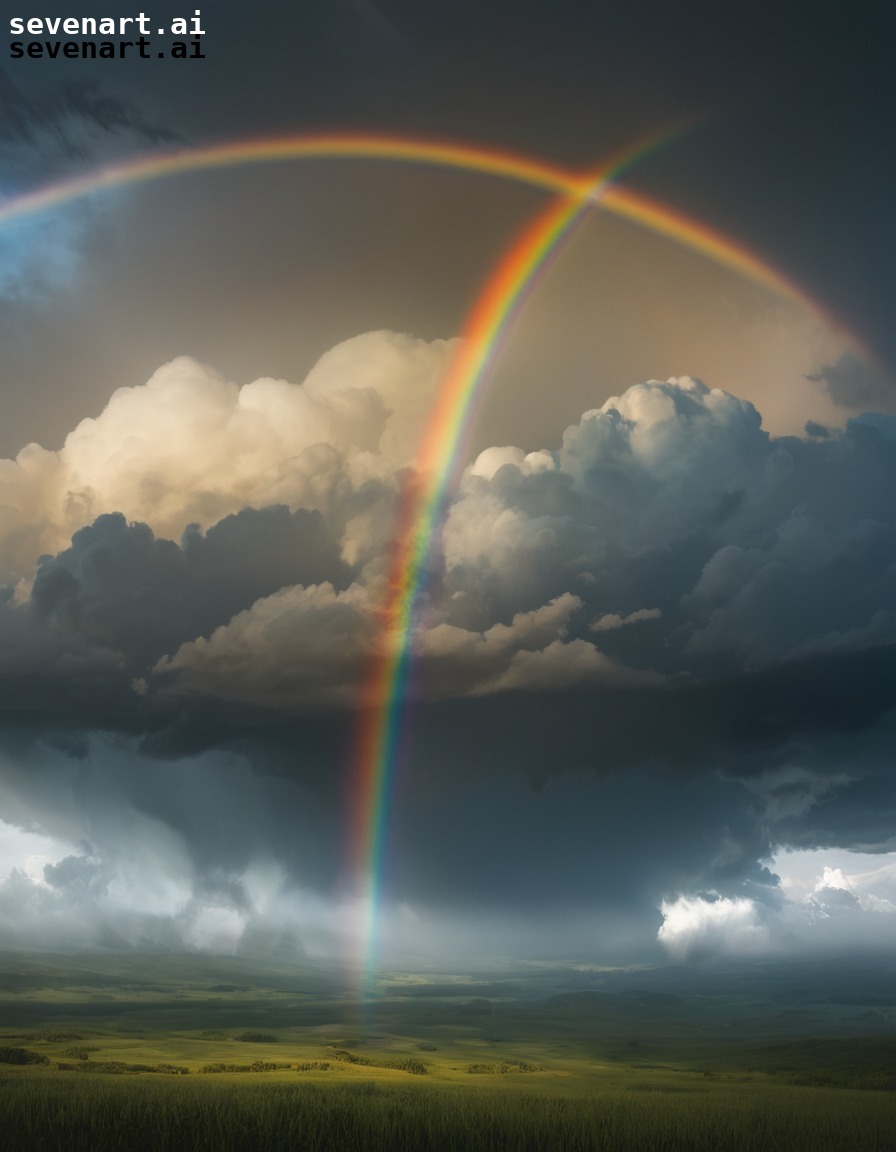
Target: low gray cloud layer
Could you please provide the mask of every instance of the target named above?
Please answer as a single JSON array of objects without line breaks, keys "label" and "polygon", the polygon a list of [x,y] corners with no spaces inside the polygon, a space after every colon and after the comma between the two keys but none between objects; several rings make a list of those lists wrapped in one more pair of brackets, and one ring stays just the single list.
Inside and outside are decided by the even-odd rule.
[{"label": "low gray cloud layer", "polygon": [[[761,910],[782,899],[768,862],[781,846],[893,851],[892,723],[896,678],[896,425],[890,416],[861,417],[827,436],[769,437],[753,405],[687,378],[640,384],[583,415],[556,446],[487,449],[465,473],[434,549],[417,638],[410,748],[398,778],[389,889],[395,908],[442,916],[555,909],[618,925],[649,946],[667,910],[664,944],[683,955],[720,932],[748,952],[768,937]],[[264,379],[239,389],[191,360],[163,367],[144,388],[120,390],[97,420],[83,422],[57,454],[33,447],[3,468],[7,594],[1,612],[5,819],[46,836],[55,846],[43,871],[3,888],[5,902],[27,898],[35,929],[68,905],[92,909],[82,923],[120,928],[123,939],[233,940],[300,906],[320,941],[340,934],[335,909],[352,905],[343,834],[358,689],[375,645],[394,501],[450,344],[374,332],[332,350],[300,386]],[[157,902],[146,895],[161,857],[172,874]]]}]

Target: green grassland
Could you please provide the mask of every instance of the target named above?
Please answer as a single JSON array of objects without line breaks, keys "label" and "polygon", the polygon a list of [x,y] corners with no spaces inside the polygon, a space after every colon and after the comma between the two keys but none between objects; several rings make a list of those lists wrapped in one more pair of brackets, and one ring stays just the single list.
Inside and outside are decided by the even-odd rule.
[{"label": "green grassland", "polygon": [[307,961],[264,966],[239,958],[117,956],[38,958],[0,955],[0,1152],[214,1149],[218,1152],[405,1149],[604,1150],[608,1152],[751,1152],[784,1150],[874,1152],[896,1151],[896,1007],[892,969],[879,966],[860,975],[834,968],[698,973],[669,969],[621,972],[523,968],[477,976],[401,974],[385,979],[361,1007],[353,981],[331,966]]}]

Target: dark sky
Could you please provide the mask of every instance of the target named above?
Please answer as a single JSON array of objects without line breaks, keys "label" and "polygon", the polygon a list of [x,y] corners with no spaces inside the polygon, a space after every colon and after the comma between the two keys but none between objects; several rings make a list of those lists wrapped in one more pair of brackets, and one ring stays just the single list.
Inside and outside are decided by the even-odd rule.
[{"label": "dark sky", "polygon": [[[0,133],[3,191],[12,195],[122,157],[260,135],[347,129],[461,139],[585,167],[650,132],[687,126],[625,179],[731,237],[795,283],[818,307],[797,303],[617,219],[593,219],[531,299],[502,355],[473,437],[474,455],[436,545],[421,624],[409,746],[397,781],[382,919],[388,956],[508,954],[616,961],[879,947],[896,925],[893,753],[896,616],[894,252],[894,9],[889,3],[410,3],[336,0],[292,6],[217,2],[203,11],[205,60],[3,60]],[[545,199],[467,174],[357,164],[250,167],[107,191],[0,228],[0,378],[2,389],[0,712],[0,943],[344,950],[356,931],[358,907],[346,830],[358,685],[370,652],[397,488],[467,312],[489,270]],[[185,13],[169,5],[151,8],[153,27]]]},{"label": "dark sky", "polygon": [[[653,1],[627,4],[508,2],[395,3],[354,0],[285,6],[263,0],[248,14],[240,4],[219,2],[204,11],[206,62],[66,64],[9,61],[6,74],[29,95],[45,87],[91,80],[159,126],[192,140],[330,128],[362,128],[471,138],[583,165],[657,125],[705,116],[703,126],[644,178],[648,185],[760,248],[854,325],[892,368],[896,353],[892,331],[894,228],[892,222],[894,81],[892,71],[896,19],[887,1],[844,4],[843,0],[666,4]],[[170,5],[152,11],[153,16],[181,12]]]}]

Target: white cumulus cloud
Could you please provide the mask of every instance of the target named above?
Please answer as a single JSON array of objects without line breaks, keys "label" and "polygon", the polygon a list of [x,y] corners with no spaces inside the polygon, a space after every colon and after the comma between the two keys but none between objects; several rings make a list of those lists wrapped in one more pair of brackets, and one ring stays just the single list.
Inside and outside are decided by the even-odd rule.
[{"label": "white cumulus cloud", "polygon": [[657,937],[672,955],[681,959],[711,955],[725,955],[735,957],[753,956],[770,950],[771,938],[768,928],[762,921],[756,903],[751,899],[719,897],[715,899],[682,896],[670,902],[664,902],[661,907],[664,920]]},{"label": "white cumulus cloud", "polygon": [[14,460],[0,461],[0,534],[6,559],[0,577],[10,580],[26,575],[40,554],[61,550],[73,532],[103,513],[116,511],[151,526],[156,533],[177,540],[190,522],[205,527],[242,508],[282,503],[292,507],[326,508],[341,485],[361,486],[372,477],[391,474],[410,460],[433,395],[454,347],[450,341],[427,342],[389,332],[374,332],[348,340],[323,356],[302,385],[262,378],[240,387],[199,362],[183,357],[161,367],[145,385],[116,390],[99,417],[84,420],[71,432],[58,452],[31,443]]}]

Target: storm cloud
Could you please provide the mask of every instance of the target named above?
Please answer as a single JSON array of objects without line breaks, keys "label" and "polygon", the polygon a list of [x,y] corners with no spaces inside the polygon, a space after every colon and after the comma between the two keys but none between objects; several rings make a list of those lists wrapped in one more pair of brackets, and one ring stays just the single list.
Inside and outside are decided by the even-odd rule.
[{"label": "storm cloud", "polygon": [[[891,416],[862,416],[825,436],[771,437],[752,404],[687,377],[638,384],[583,415],[554,445],[488,448],[466,470],[434,541],[415,643],[410,739],[395,800],[390,905],[409,939],[408,912],[425,920],[553,908],[571,924],[591,916],[596,939],[659,941],[676,955],[774,950],[788,906],[770,862],[782,848],[893,851],[892,725],[896,675],[896,424]],[[7,822],[52,843],[43,867],[7,880],[4,899],[27,892],[28,924],[75,923],[64,909],[89,908],[79,922],[123,937],[235,945],[281,920],[301,939],[303,914],[315,920],[315,940],[333,942],[353,904],[342,832],[361,682],[381,638],[378,628],[396,497],[409,478],[415,441],[454,344],[380,332],[354,338],[326,354],[301,385],[263,379],[239,387],[188,358],[163,366],[145,386],[117,391],[100,417],[81,423],[57,453],[32,445],[2,467],[5,596],[0,612],[6,752],[2,778]],[[158,904],[137,893],[162,856],[173,877]],[[885,915],[884,905],[856,899],[855,917]],[[143,829],[126,843],[113,831],[131,822]]]},{"label": "storm cloud", "polygon": [[837,406],[850,410],[880,409],[892,412],[895,399],[893,383],[882,370],[860,358],[854,352],[848,351],[842,354],[835,363],[823,365],[817,372],[810,374],[807,378],[823,387]]}]

